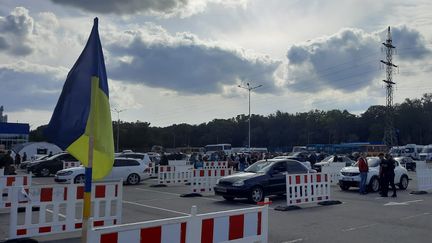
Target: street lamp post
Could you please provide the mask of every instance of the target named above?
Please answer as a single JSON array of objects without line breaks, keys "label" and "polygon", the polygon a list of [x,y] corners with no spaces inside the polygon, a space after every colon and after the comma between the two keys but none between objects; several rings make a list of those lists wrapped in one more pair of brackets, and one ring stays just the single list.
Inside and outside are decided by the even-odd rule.
[{"label": "street lamp post", "polygon": [[120,109],[114,108],[113,107],[113,112],[114,110],[117,114],[118,119],[117,128],[117,132],[116,147],[116,151],[119,152],[119,132],[120,120],[119,116],[121,112],[126,111],[126,109],[118,110]]},{"label": "street lamp post", "polygon": [[248,128],[248,148],[250,154],[251,148],[251,104],[250,106],[251,91],[260,87],[262,87],[262,85],[258,85],[254,87],[251,87],[249,83],[247,83],[246,86],[238,85],[239,88],[242,88],[248,90],[249,106],[249,111]]}]

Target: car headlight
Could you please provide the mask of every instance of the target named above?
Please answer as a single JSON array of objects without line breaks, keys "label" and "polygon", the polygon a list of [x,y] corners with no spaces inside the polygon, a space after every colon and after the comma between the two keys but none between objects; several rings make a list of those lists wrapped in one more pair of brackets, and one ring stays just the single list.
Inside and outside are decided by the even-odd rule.
[{"label": "car headlight", "polygon": [[59,176],[65,176],[70,175],[74,172],[70,171],[60,171],[56,174]]},{"label": "car headlight", "polygon": [[242,180],[238,180],[240,181],[237,181],[231,185],[238,187],[239,187],[244,185],[244,181]]}]

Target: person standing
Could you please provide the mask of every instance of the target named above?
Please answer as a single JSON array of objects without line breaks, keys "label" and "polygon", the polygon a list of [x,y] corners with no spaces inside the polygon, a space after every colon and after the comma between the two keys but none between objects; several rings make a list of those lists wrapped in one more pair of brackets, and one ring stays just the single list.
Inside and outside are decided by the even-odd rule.
[{"label": "person standing", "polygon": [[369,169],[366,157],[364,153],[361,153],[359,158],[358,159],[358,165],[360,173],[360,191],[359,189],[360,194],[367,194],[366,189],[366,185],[367,177]]},{"label": "person standing", "polygon": [[387,153],[386,158],[388,165],[388,171],[387,178],[390,185],[393,191],[392,197],[397,197],[396,190],[396,188],[394,182],[395,175],[394,170],[396,167],[397,162],[396,162],[390,154],[388,154]]},{"label": "person standing", "polygon": [[379,154],[380,164],[380,169],[379,173],[380,183],[380,193],[381,197],[387,197],[388,195],[388,188],[389,184],[388,175],[389,165],[387,161],[384,157],[384,154],[382,153]]},{"label": "person standing", "polygon": [[21,162],[21,157],[19,153],[16,153],[15,158],[15,165],[18,166],[19,166],[19,165]]},{"label": "person standing", "polygon": [[6,155],[5,155],[1,158],[0,165],[2,167],[4,167],[4,175],[10,175],[8,174],[12,171],[11,167],[14,162],[14,161],[11,155],[11,150],[7,151]]},{"label": "person standing", "polygon": [[26,152],[24,152],[22,158],[23,163],[25,161],[27,161],[27,156]]}]

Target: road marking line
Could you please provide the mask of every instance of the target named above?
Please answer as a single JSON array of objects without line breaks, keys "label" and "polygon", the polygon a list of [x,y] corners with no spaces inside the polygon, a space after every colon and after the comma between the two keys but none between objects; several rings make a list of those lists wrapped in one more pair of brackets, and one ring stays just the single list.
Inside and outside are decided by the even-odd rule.
[{"label": "road marking line", "polygon": [[402,216],[401,220],[406,220],[418,217],[430,215],[432,214],[431,212],[427,212],[425,213],[419,214],[403,217]]},{"label": "road marking line", "polygon": [[124,203],[126,203],[138,206],[146,207],[159,210],[164,211],[180,214],[189,216],[190,214],[178,211],[162,208],[148,205],[142,204],[140,203],[127,201],[123,200]]},{"label": "road marking line", "polygon": [[413,201],[399,202],[389,202],[383,205],[386,206],[393,206],[408,205],[411,203],[423,202],[422,201],[424,200],[411,200]]},{"label": "road marking line", "polygon": [[301,238],[293,240],[289,241],[285,241],[281,243],[290,243],[301,242],[304,240]]},{"label": "road marking line", "polygon": [[374,224],[362,225],[363,226],[351,227],[346,229],[342,229],[342,232],[347,232],[356,230],[361,229],[367,228],[377,225],[375,222]]},{"label": "road marking line", "polygon": [[[54,212],[52,210],[48,209],[46,209],[46,211],[52,214],[54,214]],[[66,216],[60,213],[58,213],[59,216],[63,218],[66,218]]]}]

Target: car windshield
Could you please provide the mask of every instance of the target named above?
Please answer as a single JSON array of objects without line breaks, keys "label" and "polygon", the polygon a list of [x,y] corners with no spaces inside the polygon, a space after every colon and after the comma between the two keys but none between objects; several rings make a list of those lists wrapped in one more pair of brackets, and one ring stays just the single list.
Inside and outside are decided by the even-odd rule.
[{"label": "car windshield", "polygon": [[[375,167],[379,166],[380,162],[380,159],[376,157],[370,157],[372,158],[367,158],[369,168],[370,167]],[[354,167],[358,167],[358,162],[357,162],[352,165]]]},{"label": "car windshield", "polygon": [[261,162],[257,162],[250,166],[244,171],[247,172],[253,172],[251,173],[265,172],[270,168],[273,163],[274,162],[268,161],[259,161]]},{"label": "car windshield", "polygon": [[379,166],[380,160],[379,158],[370,158],[366,159],[368,160],[368,166],[371,167],[375,167]]}]

